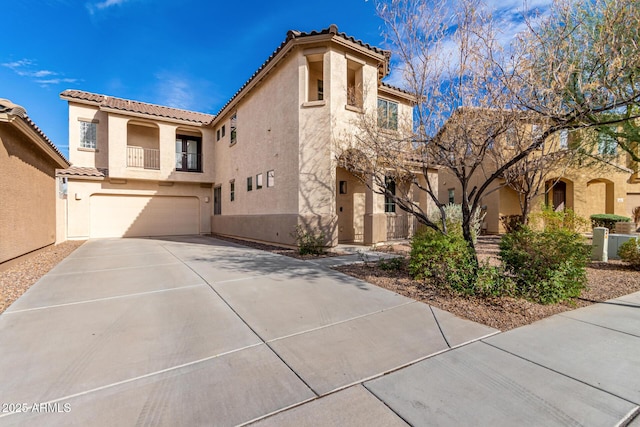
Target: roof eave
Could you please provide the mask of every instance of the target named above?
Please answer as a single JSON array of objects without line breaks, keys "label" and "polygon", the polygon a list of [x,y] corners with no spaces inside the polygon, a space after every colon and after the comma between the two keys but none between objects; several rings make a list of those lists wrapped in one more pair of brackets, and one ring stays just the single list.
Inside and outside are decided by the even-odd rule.
[{"label": "roof eave", "polygon": [[70,167],[69,161],[52,147],[48,142],[44,140],[40,134],[24,119],[15,115],[4,113],[0,113],[0,121],[5,122],[13,126],[25,135],[43,151],[62,168]]},{"label": "roof eave", "polygon": [[344,38],[336,34],[329,33],[325,34],[309,35],[298,38],[293,38],[286,43],[278,52],[254,77],[250,78],[249,82],[237,92],[229,102],[217,113],[215,118],[210,122],[210,126],[215,127],[227,113],[233,110],[244,97],[248,93],[257,85],[283,60],[291,51],[295,47],[326,41],[335,43],[349,48],[378,61],[386,62],[387,58],[384,52],[379,53]]},{"label": "roof eave", "polygon": [[98,105],[100,111],[132,117],[141,118],[147,119],[155,121],[160,121],[173,123],[197,127],[203,127],[209,124],[211,122],[200,122],[185,120],[150,114],[129,111],[115,108],[107,107],[102,106]]}]

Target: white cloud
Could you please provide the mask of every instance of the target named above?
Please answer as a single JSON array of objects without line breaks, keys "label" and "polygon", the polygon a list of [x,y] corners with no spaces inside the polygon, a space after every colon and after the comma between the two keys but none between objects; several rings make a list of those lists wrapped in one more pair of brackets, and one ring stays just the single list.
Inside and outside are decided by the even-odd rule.
[{"label": "white cloud", "polygon": [[[542,16],[548,13],[553,0],[488,0],[486,4],[490,12],[499,32],[496,36],[498,41],[503,47],[507,48],[514,39],[516,35],[527,29],[527,25],[526,18],[533,18],[536,16]],[[438,60],[443,63],[455,68],[457,65],[457,56],[455,53],[458,47],[452,39],[448,38],[443,40],[439,52]],[[384,81],[390,84],[401,87],[406,86],[403,74],[404,65],[402,62],[393,65],[390,75]]]},{"label": "white cloud", "polygon": [[162,72],[155,75],[158,80],[157,97],[159,104],[187,110],[194,108],[195,91],[187,79],[172,75],[165,72]]},{"label": "white cloud", "polygon": [[52,78],[54,79],[36,80],[37,84],[38,83],[45,86],[51,85],[55,85],[63,83],[74,83],[78,81],[78,79],[68,78]]},{"label": "white cloud", "polygon": [[45,69],[38,69],[36,61],[29,59],[23,59],[14,61],[2,63],[0,65],[10,69],[20,76],[34,79],[35,82],[41,85],[46,86],[64,83],[74,83],[78,81],[77,79],[64,77],[62,73],[57,72]]},{"label": "white cloud", "polygon": [[86,6],[90,14],[94,14],[98,11],[103,10],[109,8],[113,6],[119,6],[130,0],[105,0],[100,2],[94,3],[87,3]]}]

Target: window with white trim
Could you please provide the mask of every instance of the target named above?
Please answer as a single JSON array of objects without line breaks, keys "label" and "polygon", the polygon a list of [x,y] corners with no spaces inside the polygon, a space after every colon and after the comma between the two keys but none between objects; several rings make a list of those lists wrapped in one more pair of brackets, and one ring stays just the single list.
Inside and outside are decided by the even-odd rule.
[{"label": "window with white trim", "polygon": [[94,122],[80,121],[80,148],[96,149],[97,143],[97,123]]},{"label": "window with white trim", "polygon": [[568,147],[568,137],[569,131],[566,129],[564,129],[560,131],[559,138],[559,145],[561,149],[567,149]]},{"label": "window with white trim", "polygon": [[378,125],[380,128],[392,130],[397,130],[398,126],[398,103],[387,100],[378,97]]},{"label": "window with white trim", "polygon": [[618,144],[616,138],[608,133],[604,132],[600,132],[598,135],[598,153],[602,155],[611,156],[615,156],[617,153],[617,146]]},{"label": "window with white trim", "polygon": [[274,170],[271,170],[267,172],[267,188],[269,188],[274,187],[275,183],[275,177]]},{"label": "window with white trim", "polygon": [[258,189],[262,189],[263,185],[263,174],[261,173],[256,175],[256,190]]}]

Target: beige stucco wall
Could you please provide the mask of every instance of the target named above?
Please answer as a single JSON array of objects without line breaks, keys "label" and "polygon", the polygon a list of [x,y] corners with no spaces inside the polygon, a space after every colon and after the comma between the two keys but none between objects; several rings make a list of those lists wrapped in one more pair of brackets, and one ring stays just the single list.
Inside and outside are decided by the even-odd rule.
[{"label": "beige stucco wall", "polygon": [[[211,218],[213,232],[247,238],[291,244],[290,234],[297,224],[312,230],[317,227],[326,234],[327,244],[336,244],[338,236],[336,205],[336,148],[334,144],[336,133],[353,129],[353,123],[360,113],[347,108],[347,60],[360,60],[363,65],[362,76],[372,86],[366,91],[365,102],[371,110],[377,108],[377,66],[374,60],[353,53],[326,42],[297,47],[266,77],[225,114],[214,121],[214,135],[225,125],[226,135],[216,142],[214,153],[216,168],[214,185],[222,188],[222,215]],[[324,94],[323,100],[308,101],[309,79],[318,79],[309,72],[308,57],[322,61]],[[376,202],[369,206],[368,215],[384,215],[383,198],[376,197]],[[237,143],[230,145],[230,118],[236,113]],[[269,170],[275,171],[275,187],[266,188],[266,175]],[[257,191],[255,182],[257,173],[262,173],[265,184]],[[370,227],[379,228],[386,218],[378,218],[377,222],[369,218]],[[235,201],[230,201],[230,180],[235,181]],[[251,175],[254,189],[247,192],[247,179]],[[361,227],[366,226],[363,216]]]},{"label": "beige stucco wall", "polygon": [[[296,55],[290,55],[234,108],[214,122],[214,134],[225,125],[226,135],[213,143],[213,156],[216,167],[213,187],[220,186],[222,198],[221,215],[211,217],[213,233],[290,244],[292,240],[289,234],[294,231],[297,222],[299,177],[298,170],[298,96],[297,77],[298,67]],[[235,143],[231,145],[231,117],[236,114],[237,138]],[[274,186],[267,187],[267,171],[274,171]],[[230,200],[230,181],[235,181],[235,201]],[[256,189],[257,174],[262,174],[262,189]],[[247,177],[252,177],[252,191],[247,191]]]},{"label": "beige stucco wall", "polygon": [[[69,160],[72,165],[87,167],[108,168],[109,158],[109,150],[108,117],[107,113],[100,111],[97,107],[69,102]],[[96,122],[97,128],[97,134],[96,149],[88,149],[80,147],[80,121]]]},{"label": "beige stucco wall", "polygon": [[[611,213],[628,216],[630,215],[629,203],[633,203],[635,191],[640,193],[640,185],[629,182],[629,173],[614,167],[584,167],[563,169],[555,172],[551,170],[547,176],[547,180],[555,180],[559,177],[566,185],[566,207],[574,210],[578,215],[588,219],[592,214],[603,213]],[[500,216],[520,214],[521,210],[517,193],[508,187],[488,194],[483,199],[481,205],[487,206],[487,213],[484,220],[487,233],[492,234],[501,233],[505,231],[499,220]],[[445,170],[440,171],[439,201],[447,202],[449,188],[455,188],[456,203],[461,203],[461,187],[453,175]],[[532,213],[539,212],[541,207],[545,203],[544,184],[538,196],[531,201]],[[472,186],[479,184],[479,179],[473,179]],[[495,182],[489,189],[495,188],[501,183]],[[551,194],[548,200],[553,200]]]},{"label": "beige stucco wall", "polygon": [[[214,181],[214,158],[213,151],[214,135],[212,129],[193,124],[167,121],[157,117],[139,117],[99,110],[95,106],[69,102],[69,154],[72,165],[86,167],[108,168],[110,178],[119,178],[141,180],[210,183]],[[202,137],[202,172],[184,172],[175,170],[176,154],[175,140],[178,133]],[[148,148],[160,148],[160,171],[127,166],[127,144]],[[87,120],[97,121],[97,142],[95,150],[80,147],[80,122]]]},{"label": "beige stucco wall", "polygon": [[55,173],[56,163],[23,134],[7,123],[0,123],[0,263],[54,243],[56,239],[56,192]]},{"label": "beige stucco wall", "polygon": [[212,188],[198,184],[188,183],[175,183],[170,186],[151,181],[139,181],[129,180],[125,183],[112,183],[107,180],[82,180],[70,178],[68,184],[67,210],[68,214],[67,223],[67,239],[86,239],[90,236],[91,205],[91,196],[101,194],[124,195],[165,196],[178,196],[197,197],[200,205],[200,234],[206,234],[211,233],[211,223],[210,219],[213,207],[213,199]]}]

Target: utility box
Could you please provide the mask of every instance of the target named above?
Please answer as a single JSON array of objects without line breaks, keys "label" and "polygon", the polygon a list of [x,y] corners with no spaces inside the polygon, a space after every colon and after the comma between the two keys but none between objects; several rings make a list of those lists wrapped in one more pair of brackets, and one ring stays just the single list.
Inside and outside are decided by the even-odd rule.
[{"label": "utility box", "polygon": [[636,235],[622,234],[610,234],[608,241],[608,256],[612,259],[619,259],[618,252],[621,245],[632,239],[636,239],[637,237]]},{"label": "utility box", "polygon": [[604,227],[595,227],[593,230],[592,253],[592,260],[608,262],[609,234],[609,230]]}]

